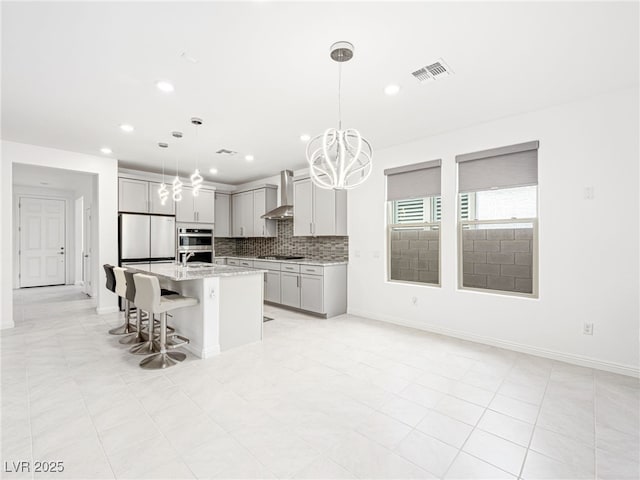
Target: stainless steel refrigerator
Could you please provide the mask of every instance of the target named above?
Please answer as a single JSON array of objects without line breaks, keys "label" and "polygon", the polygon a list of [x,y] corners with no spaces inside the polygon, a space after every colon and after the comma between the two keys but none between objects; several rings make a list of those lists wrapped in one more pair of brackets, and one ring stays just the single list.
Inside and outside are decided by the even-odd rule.
[{"label": "stainless steel refrigerator", "polygon": [[120,263],[174,261],[176,253],[176,236],[175,217],[171,216],[135,214],[120,214],[119,221],[119,251]]}]

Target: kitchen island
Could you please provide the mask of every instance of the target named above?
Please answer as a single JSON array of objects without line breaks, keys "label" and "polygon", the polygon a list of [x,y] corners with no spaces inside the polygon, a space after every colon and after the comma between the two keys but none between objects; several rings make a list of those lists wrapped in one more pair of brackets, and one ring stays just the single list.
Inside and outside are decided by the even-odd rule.
[{"label": "kitchen island", "polygon": [[256,269],[194,262],[185,267],[175,264],[152,264],[126,267],[134,272],[154,275],[158,277],[162,287],[199,300],[199,305],[175,310],[170,313],[169,324],[181,335],[190,339],[190,343],[185,348],[200,358],[207,358],[234,347],[262,340],[263,320],[263,280],[265,271]]}]

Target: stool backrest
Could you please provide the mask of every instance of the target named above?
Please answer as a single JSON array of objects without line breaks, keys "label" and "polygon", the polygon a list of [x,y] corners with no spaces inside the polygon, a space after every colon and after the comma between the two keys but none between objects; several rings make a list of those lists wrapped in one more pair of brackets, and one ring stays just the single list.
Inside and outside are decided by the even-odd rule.
[{"label": "stool backrest", "polygon": [[116,283],[115,276],[113,270],[113,266],[108,264],[104,264],[103,267],[105,271],[106,275],[106,288],[111,291],[115,293],[115,287]]},{"label": "stool backrest", "polygon": [[129,270],[125,270],[124,274],[126,278],[126,293],[125,298],[133,303],[135,300],[135,294],[136,290],[135,288],[134,273]]},{"label": "stool backrest", "polygon": [[124,273],[126,269],[121,267],[113,267],[113,270],[116,282],[115,289],[115,293],[119,296],[124,298],[126,294],[126,278]]},{"label": "stool backrest", "polygon": [[160,306],[161,294],[158,278],[154,276],[142,274],[135,274],[134,279],[136,291],[135,298],[135,303],[137,307],[149,313],[154,313],[158,311]]}]

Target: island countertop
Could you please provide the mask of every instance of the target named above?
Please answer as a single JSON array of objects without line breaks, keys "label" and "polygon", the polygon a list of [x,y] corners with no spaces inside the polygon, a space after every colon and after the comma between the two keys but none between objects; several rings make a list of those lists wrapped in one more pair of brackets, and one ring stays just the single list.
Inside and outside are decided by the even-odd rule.
[{"label": "island countertop", "polygon": [[250,268],[221,265],[217,265],[201,262],[189,263],[187,267],[182,267],[181,265],[166,263],[134,265],[127,266],[128,269],[142,273],[149,273],[168,280],[179,281],[196,280],[213,277],[225,277],[243,275],[264,274],[267,270],[262,270]]}]

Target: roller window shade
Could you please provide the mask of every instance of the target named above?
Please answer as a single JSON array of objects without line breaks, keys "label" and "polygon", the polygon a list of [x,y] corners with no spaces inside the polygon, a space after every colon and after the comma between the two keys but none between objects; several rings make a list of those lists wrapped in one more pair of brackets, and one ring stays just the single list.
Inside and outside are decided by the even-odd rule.
[{"label": "roller window shade", "polygon": [[441,160],[435,160],[406,166],[388,169],[384,172],[387,178],[387,201],[402,200],[440,195],[441,189]]},{"label": "roller window shade", "polygon": [[458,188],[460,193],[473,192],[494,189],[511,188],[524,186],[537,185],[538,181],[538,168],[537,155],[539,142],[531,142],[457,156],[458,168]]}]

